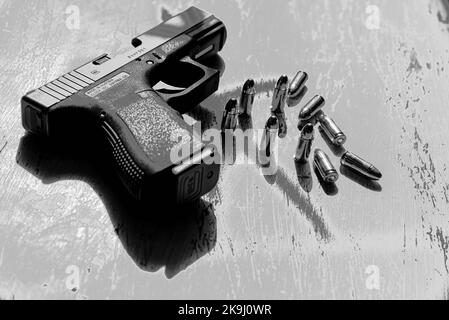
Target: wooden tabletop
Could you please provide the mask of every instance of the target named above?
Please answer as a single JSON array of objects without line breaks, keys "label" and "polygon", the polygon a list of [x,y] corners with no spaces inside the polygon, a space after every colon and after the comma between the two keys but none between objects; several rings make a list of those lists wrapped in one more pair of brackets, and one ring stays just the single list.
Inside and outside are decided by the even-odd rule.
[{"label": "wooden tabletop", "polygon": [[[326,111],[348,135],[347,149],[366,158],[382,171],[383,179],[377,184],[343,171],[337,185],[331,190],[322,186],[312,171],[313,188],[309,194],[303,190],[293,158],[299,133],[296,126],[300,106],[287,109],[288,136],[279,141],[279,170],[275,176],[264,177],[254,164],[223,166],[219,185],[199,203],[181,208],[176,219],[154,219],[173,215],[156,198],[152,207],[142,208],[122,192],[109,171],[83,149],[83,141],[59,147],[25,133],[21,123],[20,98],[27,92],[104,53],[118,54],[128,47],[132,38],[156,25],[168,16],[186,9],[181,1],[70,1],[22,1],[0,0],[0,96],[2,103],[0,114],[0,298],[62,298],[66,299],[125,298],[152,299],[158,298],[325,299],[371,299],[448,298],[449,270],[449,196],[448,147],[449,19],[446,12],[447,2],[438,0],[388,1],[326,0],[314,1],[300,0],[281,3],[273,1],[196,1],[195,5],[215,14],[228,28],[228,40],[221,55],[226,65],[219,92],[190,113],[191,117],[217,127],[226,99],[238,96],[246,78],[255,78],[258,92],[253,111],[253,128],[263,128],[268,117],[273,87],[279,75],[294,76],[299,69],[309,73],[308,91],[301,105],[317,93],[327,98]],[[324,149],[339,169],[339,160],[317,131],[314,147]],[[134,214],[137,210],[145,210],[146,219]]]}]

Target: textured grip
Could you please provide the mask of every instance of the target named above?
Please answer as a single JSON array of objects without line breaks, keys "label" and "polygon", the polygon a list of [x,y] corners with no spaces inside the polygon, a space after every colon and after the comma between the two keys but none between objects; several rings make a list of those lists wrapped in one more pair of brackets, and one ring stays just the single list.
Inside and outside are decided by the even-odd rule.
[{"label": "textured grip", "polygon": [[[193,143],[197,149],[190,150],[201,150],[202,144],[193,139],[190,128],[185,122],[180,114],[170,108],[162,98],[153,89],[138,94],[134,94],[124,98],[117,104],[122,106],[117,109],[115,114],[107,114],[105,109],[102,126],[111,147],[114,160],[117,165],[120,177],[131,193],[137,198],[141,198],[143,189],[149,186],[146,179],[165,171],[169,176],[162,180],[167,185],[176,179],[170,179],[171,170],[177,163],[172,162],[170,156],[173,149],[183,145],[188,145],[193,148]],[[175,191],[176,186],[171,186],[170,190]]]},{"label": "textured grip", "polygon": [[151,162],[155,171],[159,171],[163,170],[169,165],[171,166],[170,156],[171,150],[180,144],[185,144],[192,141],[192,137],[189,131],[189,127],[180,115],[168,106],[164,100],[154,91],[146,91],[140,94],[141,99],[119,109],[117,113],[132,133],[136,141]]}]

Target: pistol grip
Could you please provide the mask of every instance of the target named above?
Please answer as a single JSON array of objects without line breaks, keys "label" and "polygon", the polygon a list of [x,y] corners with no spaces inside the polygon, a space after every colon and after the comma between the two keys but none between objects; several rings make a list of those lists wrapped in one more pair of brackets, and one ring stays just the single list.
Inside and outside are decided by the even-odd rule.
[{"label": "pistol grip", "polygon": [[153,89],[137,94],[132,94],[120,101],[118,110],[113,111],[109,108],[101,109],[101,126],[108,141],[121,179],[131,193],[138,199],[145,199],[150,192],[154,197],[155,193],[178,203],[190,201],[198,198],[211,190],[218,181],[220,166],[217,164],[205,165],[203,156],[200,162],[185,167],[180,171],[174,170],[179,164],[172,161],[171,157],[173,149],[180,150],[180,143],[191,148],[186,160],[195,154],[201,154],[205,147],[201,142],[193,139],[191,128],[186,124],[182,117],[165,102]]},{"label": "pistol grip", "polygon": [[189,57],[185,57],[171,69],[166,71],[179,79],[175,80],[182,83],[189,82],[189,78],[197,79],[193,83],[183,90],[175,93],[166,92],[162,91],[158,91],[159,95],[167,102],[167,104],[182,114],[186,113],[199,104],[218,90],[220,77],[220,71],[206,66],[194,60]]}]

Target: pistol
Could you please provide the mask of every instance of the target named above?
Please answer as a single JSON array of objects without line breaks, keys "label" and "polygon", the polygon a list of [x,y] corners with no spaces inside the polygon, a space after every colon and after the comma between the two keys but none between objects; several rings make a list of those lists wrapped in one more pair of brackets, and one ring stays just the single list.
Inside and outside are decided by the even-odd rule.
[{"label": "pistol", "polygon": [[[225,44],[227,33],[224,24],[214,16],[195,7],[191,7],[132,40],[132,46],[126,53],[113,57],[105,54],[43,86],[26,94],[21,100],[22,122],[25,129],[29,132],[49,137],[57,137],[67,141],[65,137],[86,131],[101,137],[98,143],[106,146],[114,164],[114,170],[129,192],[138,200],[153,197],[155,192],[170,200],[179,203],[192,201],[211,191],[218,182],[220,165],[206,160],[214,158],[215,149],[194,138],[192,129],[184,120],[182,115],[198,105],[218,89],[221,70],[205,65],[204,61],[218,54]],[[190,145],[191,152],[177,163],[172,161],[171,151],[182,143]],[[168,84],[170,88],[156,89],[161,84]]]}]

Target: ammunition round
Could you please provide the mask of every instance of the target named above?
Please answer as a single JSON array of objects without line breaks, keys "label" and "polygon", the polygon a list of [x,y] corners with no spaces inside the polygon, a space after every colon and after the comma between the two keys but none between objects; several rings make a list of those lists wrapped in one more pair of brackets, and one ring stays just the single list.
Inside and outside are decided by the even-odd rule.
[{"label": "ammunition round", "polygon": [[284,112],[287,95],[288,77],[284,75],[279,78],[275,87],[273,94],[271,109],[272,114],[283,114]]},{"label": "ammunition round", "polygon": [[255,86],[255,81],[252,79],[248,79],[245,83],[243,87],[242,92],[240,99],[240,106],[239,104],[241,114],[251,115],[255,97],[256,93]]},{"label": "ammunition round", "polygon": [[326,153],[319,149],[317,149],[316,151],[315,149],[314,161],[314,165],[323,180],[328,183],[334,183],[339,179],[339,175],[337,171],[331,162],[329,158]]},{"label": "ammunition round", "polygon": [[350,168],[372,180],[378,180],[382,178],[381,172],[373,165],[365,160],[354,154],[347,151],[341,158],[341,164],[346,167]]},{"label": "ammunition round", "polygon": [[237,108],[238,104],[238,103],[237,99],[230,99],[227,103],[225,107],[225,111],[229,112],[232,111],[232,110]]},{"label": "ammunition round", "polygon": [[293,99],[297,98],[300,94],[304,86],[308,79],[308,74],[302,71],[299,71],[295,77],[294,77],[289,86],[288,91],[288,98]]},{"label": "ammunition round", "polygon": [[295,161],[303,163],[307,162],[309,158],[313,141],[314,139],[314,127],[312,124],[309,124],[305,125],[301,133],[296,151],[295,158],[294,156]]},{"label": "ammunition round", "polygon": [[308,102],[303,108],[300,112],[299,117],[300,120],[309,120],[319,112],[325,104],[325,99],[321,96],[317,95]]},{"label": "ammunition round", "polygon": [[265,129],[271,130],[275,130],[279,129],[279,122],[277,117],[273,115],[268,119],[268,120],[265,126]]},{"label": "ammunition round", "polygon": [[279,129],[279,122],[277,117],[273,115],[271,115],[266,124],[259,149],[263,157],[271,157],[272,148],[275,142],[276,136]]},{"label": "ammunition round", "polygon": [[347,139],[347,137],[337,125],[334,120],[333,120],[322,112],[318,115],[318,120],[320,123],[321,127],[326,135],[334,145],[338,146],[342,146],[346,143]]},{"label": "ammunition round", "polygon": [[279,125],[279,135],[278,133],[279,138],[283,139],[287,136],[288,132],[288,127],[285,115],[284,113],[279,113],[277,114],[273,114],[277,117]]},{"label": "ammunition round", "polygon": [[238,103],[236,99],[230,99],[226,105],[221,124],[221,128],[222,132],[226,130],[235,130],[237,126],[237,107]]},{"label": "ammunition round", "polygon": [[308,120],[302,120],[300,119],[298,123],[298,130],[301,131],[302,131],[304,127],[308,124],[310,124],[314,126],[316,125],[318,121],[317,122],[316,118],[312,118]]}]

